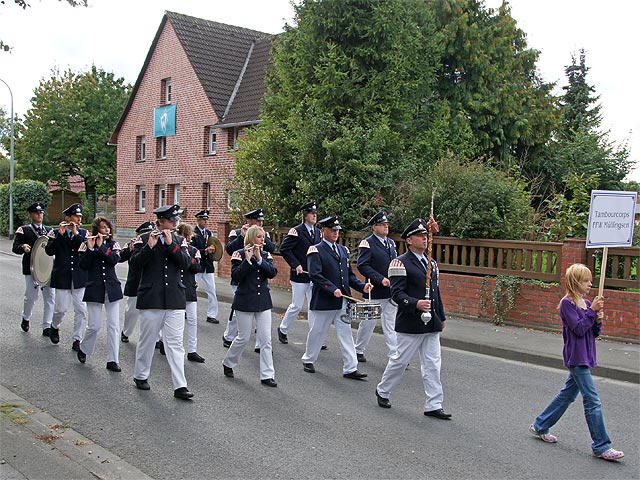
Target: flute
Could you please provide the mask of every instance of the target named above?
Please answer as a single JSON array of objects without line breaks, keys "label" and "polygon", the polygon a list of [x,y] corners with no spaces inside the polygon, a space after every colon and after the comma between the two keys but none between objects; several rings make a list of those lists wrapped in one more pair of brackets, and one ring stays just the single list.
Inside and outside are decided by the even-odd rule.
[{"label": "flute", "polygon": [[[87,239],[92,239],[97,238],[101,236],[101,234],[95,234],[97,235],[92,235],[84,237]],[[110,234],[102,234],[102,237],[107,238],[109,238],[113,235],[109,233]]]},{"label": "flute", "polygon": [[[158,236],[163,235],[164,231],[165,230],[154,230],[149,234],[152,236]],[[178,229],[174,228],[173,229],[169,229],[170,232],[174,232]]]},{"label": "flute", "polygon": [[77,225],[73,222],[62,222],[58,225],[61,226],[72,226]]}]

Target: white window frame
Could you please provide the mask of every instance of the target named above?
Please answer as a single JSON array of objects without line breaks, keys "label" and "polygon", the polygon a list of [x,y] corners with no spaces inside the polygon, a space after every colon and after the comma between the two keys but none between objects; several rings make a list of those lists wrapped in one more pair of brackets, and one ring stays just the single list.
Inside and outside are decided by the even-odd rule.
[{"label": "white window frame", "polygon": [[180,185],[178,184],[174,184],[173,189],[173,198],[174,204],[180,204]]},{"label": "white window frame", "polygon": [[159,159],[166,159],[166,153],[167,148],[166,139],[168,137],[164,136],[163,137],[159,137],[160,146]]},{"label": "white window frame", "polygon": [[162,185],[163,186],[159,186],[158,193],[158,206],[161,207],[166,206],[166,186]]},{"label": "white window frame", "polygon": [[165,81],[165,104],[171,104],[172,102],[172,79],[170,78],[166,78]]},{"label": "white window frame", "polygon": [[145,212],[146,210],[146,190],[145,186],[139,184],[138,189],[138,211],[141,212]]},{"label": "white window frame", "polygon": [[217,133],[215,128],[213,127],[209,127],[209,149],[208,153],[212,155],[216,155],[216,135]]},{"label": "white window frame", "polygon": [[140,140],[140,161],[142,161],[146,160],[146,137],[141,135]]}]

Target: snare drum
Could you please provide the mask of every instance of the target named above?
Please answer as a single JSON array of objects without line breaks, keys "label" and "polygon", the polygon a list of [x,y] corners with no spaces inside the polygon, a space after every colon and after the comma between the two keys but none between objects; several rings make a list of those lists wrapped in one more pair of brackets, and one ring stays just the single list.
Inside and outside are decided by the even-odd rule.
[{"label": "snare drum", "polygon": [[372,302],[364,301],[366,302],[348,303],[347,306],[347,310],[346,315],[341,316],[341,320],[346,323],[350,323],[352,319],[360,321],[365,320],[377,320],[381,318],[382,314],[382,308],[381,304]]}]

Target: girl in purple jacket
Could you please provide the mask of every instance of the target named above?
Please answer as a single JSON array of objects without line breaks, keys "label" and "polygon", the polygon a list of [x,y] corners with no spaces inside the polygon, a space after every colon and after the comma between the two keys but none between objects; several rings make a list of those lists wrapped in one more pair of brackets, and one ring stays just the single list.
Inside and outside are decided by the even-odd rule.
[{"label": "girl in purple jacket", "polygon": [[596,350],[596,337],[601,333],[602,325],[604,298],[598,296],[591,302],[584,299],[592,286],[592,274],[586,266],[581,264],[573,264],[566,270],[566,294],[560,302],[559,306],[564,344],[563,352],[564,364],[569,370],[569,376],[563,388],[529,427],[531,433],[547,443],[557,443],[557,438],[549,433],[549,429],[556,424],[573,401],[581,392],[586,421],[593,441],[591,447],[594,456],[611,461],[621,459],[625,453],[613,449],[605,425],[600,400],[591,375],[591,369],[597,365]]}]

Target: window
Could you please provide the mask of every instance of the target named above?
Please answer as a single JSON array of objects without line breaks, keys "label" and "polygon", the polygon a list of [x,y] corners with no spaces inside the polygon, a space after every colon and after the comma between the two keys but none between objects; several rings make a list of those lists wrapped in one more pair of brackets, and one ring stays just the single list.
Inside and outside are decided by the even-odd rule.
[{"label": "window", "polygon": [[146,157],[146,140],[145,136],[139,136],[137,137],[136,138],[136,161],[145,161]]},{"label": "window", "polygon": [[166,205],[166,187],[164,186],[159,186],[158,191],[158,206],[161,207]]},{"label": "window", "polygon": [[207,208],[211,207],[210,206],[210,183],[203,183],[202,188],[202,205]]},{"label": "window", "polygon": [[178,184],[171,184],[173,185],[169,185],[169,192],[170,196],[169,200],[171,204],[179,204],[180,202],[180,185]]},{"label": "window", "polygon": [[228,145],[229,149],[237,150],[238,148],[238,127],[233,127],[229,129],[228,130]]},{"label": "window", "polygon": [[140,185],[138,186],[137,187],[137,210],[140,212],[145,212],[146,210],[146,191],[145,186],[141,185]]},{"label": "window", "polygon": [[205,132],[204,145],[205,143],[204,154],[207,155],[216,155],[216,128],[212,126],[207,126],[209,127],[205,127]]},{"label": "window", "polygon": [[160,159],[166,159],[166,137],[158,137],[156,141],[156,146],[157,158]]},{"label": "window", "polygon": [[171,78],[164,78],[161,83],[161,104],[172,104],[172,82]]}]

